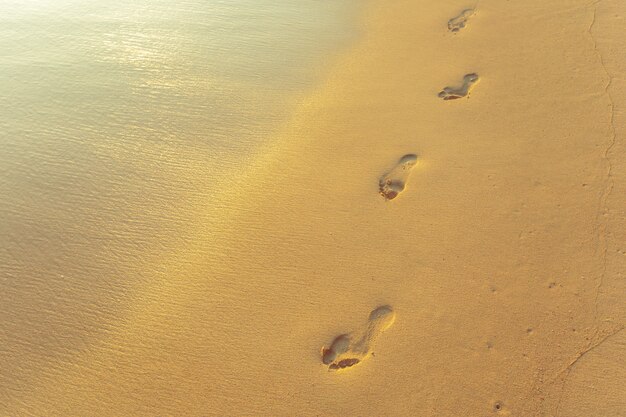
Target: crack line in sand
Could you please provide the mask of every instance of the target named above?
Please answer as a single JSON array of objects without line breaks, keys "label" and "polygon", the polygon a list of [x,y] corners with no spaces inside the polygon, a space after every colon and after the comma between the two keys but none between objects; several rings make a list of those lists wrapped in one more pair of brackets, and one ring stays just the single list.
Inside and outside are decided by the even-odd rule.
[{"label": "crack line in sand", "polygon": [[[607,130],[608,140],[602,158],[606,165],[606,176],[604,188],[600,196],[595,222],[598,228],[598,251],[601,250],[602,264],[600,275],[597,281],[594,303],[594,320],[597,325],[599,318],[599,308],[598,303],[602,287],[604,283],[608,268],[608,218],[602,222],[600,217],[608,215],[608,200],[613,189],[614,185],[612,174],[613,165],[610,158],[610,153],[616,142],[616,131],[614,122],[615,106],[610,90],[613,78],[607,68],[593,33],[593,29],[596,25],[598,8],[601,0],[597,0],[588,6],[593,9],[592,19],[587,31],[600,65],[607,78],[604,88],[604,94],[609,102],[609,126]],[[610,338],[625,328],[621,327],[603,338],[597,343],[590,342],[564,369],[557,374],[553,381],[565,373],[554,416],[558,417],[567,381],[573,368],[583,356],[605,342]],[[592,340],[597,340],[600,329],[596,327]]]},{"label": "crack line in sand", "polygon": [[561,390],[557,404],[555,412],[555,417],[558,417],[567,381],[573,369],[578,362],[585,356],[590,352],[594,350],[605,343],[611,338],[621,332],[626,327],[622,326],[611,332],[595,343],[590,342],[585,349],[578,353],[576,357],[570,361],[568,365],[556,375],[555,380],[559,378],[563,373],[566,373],[562,383]]},{"label": "crack line in sand", "polygon": [[591,345],[587,348],[578,354],[562,372],[567,371],[571,371],[573,367],[577,364],[577,362],[590,352],[594,350],[614,336],[624,330],[623,325],[605,336],[596,343]]},{"label": "crack line in sand", "polygon": [[[594,302],[594,311],[595,321],[598,322],[598,302],[602,286],[603,286],[608,266],[608,219],[602,222],[600,220],[600,216],[608,214],[608,199],[613,189],[614,183],[612,179],[612,172],[613,166],[609,156],[612,149],[616,142],[616,131],[614,121],[614,113],[615,105],[610,90],[613,80],[608,70],[598,47],[597,42],[593,35],[593,29],[596,23],[598,6],[601,0],[598,0],[591,4],[593,8],[593,14],[591,23],[588,28],[587,32],[593,44],[594,51],[598,58],[598,61],[607,77],[607,81],[605,85],[604,92],[609,102],[610,113],[608,133],[609,138],[603,155],[603,159],[607,165],[606,172],[605,187],[600,197],[599,206],[596,218],[596,224],[598,224],[598,245],[602,247],[602,270],[596,286],[596,292]],[[596,336],[598,331],[596,328]]]}]

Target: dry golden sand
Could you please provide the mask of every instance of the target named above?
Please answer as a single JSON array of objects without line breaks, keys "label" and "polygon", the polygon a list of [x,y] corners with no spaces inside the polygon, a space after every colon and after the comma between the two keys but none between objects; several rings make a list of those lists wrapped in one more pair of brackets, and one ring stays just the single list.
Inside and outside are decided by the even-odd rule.
[{"label": "dry golden sand", "polygon": [[[626,303],[626,200],[626,82],[622,76],[626,71],[626,3],[620,0],[503,1],[481,0],[466,26],[456,33],[448,32],[447,21],[472,5],[457,1],[373,1],[364,18],[364,38],[336,62],[325,82],[304,101],[280,136],[230,177],[217,179],[223,192],[210,201],[189,202],[222,213],[218,223],[201,218],[186,231],[190,243],[175,253],[154,259],[170,278],[134,289],[137,298],[104,333],[71,358],[56,358],[13,397],[4,414],[71,415],[357,416],[622,416],[626,414]],[[362,331],[367,314],[380,305],[391,305],[396,322],[379,337],[365,361],[333,373],[322,363],[321,350],[341,334]],[[419,155],[402,192],[390,202],[378,195],[378,181],[405,154]],[[481,76],[469,97],[445,102],[436,95],[444,86],[455,86],[470,72]]]}]

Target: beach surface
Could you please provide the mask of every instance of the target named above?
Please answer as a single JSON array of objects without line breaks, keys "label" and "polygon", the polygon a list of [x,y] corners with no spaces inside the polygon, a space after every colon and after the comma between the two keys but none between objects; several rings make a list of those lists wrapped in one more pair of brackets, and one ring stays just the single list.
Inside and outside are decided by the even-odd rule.
[{"label": "beach surface", "polygon": [[[1,257],[8,272],[0,286],[10,301],[0,302],[0,415],[367,416],[626,416],[626,79],[626,3],[619,0],[500,1],[482,0],[475,4],[449,0],[433,2],[371,0],[358,13],[355,33],[297,95],[286,116],[274,121],[271,137],[225,168],[209,170],[202,165],[215,151],[199,146],[172,152],[176,165],[147,164],[142,170],[153,172],[152,191],[168,197],[158,208],[132,199],[133,210],[155,212],[150,221],[167,221],[155,236],[124,223],[115,230],[113,241],[76,237],[74,250],[95,270],[112,269],[102,280],[56,274],[52,279],[68,286],[28,280],[28,265],[57,265],[64,260],[47,255],[44,235],[29,253],[28,228],[18,227],[23,216],[47,215],[34,210],[25,215],[10,208],[13,242],[6,242]],[[127,228],[133,229],[131,252],[106,252],[127,237]],[[60,218],[58,227],[81,220],[70,207]],[[135,263],[140,271],[131,282],[123,279],[124,265]],[[107,202],[102,196],[92,196],[94,209]]]}]

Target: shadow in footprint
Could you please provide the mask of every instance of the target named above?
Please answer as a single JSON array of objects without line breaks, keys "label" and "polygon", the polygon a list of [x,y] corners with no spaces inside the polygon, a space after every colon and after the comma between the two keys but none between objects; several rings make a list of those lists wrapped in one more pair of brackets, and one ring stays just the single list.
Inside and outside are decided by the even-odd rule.
[{"label": "shadow in footprint", "polygon": [[444,100],[450,100],[468,97],[471,90],[479,80],[479,76],[474,73],[466,74],[463,78],[463,84],[459,87],[446,87],[437,95]]},{"label": "shadow in footprint", "polygon": [[455,33],[458,32],[465,27],[469,18],[476,12],[472,9],[465,9],[457,16],[453,18],[448,21],[448,28],[450,31]]},{"label": "shadow in footprint", "polygon": [[387,200],[391,200],[397,197],[405,188],[411,169],[417,164],[417,155],[413,154],[408,154],[403,156],[392,170],[382,176],[379,181],[379,193]]},{"label": "shadow in footprint", "polygon": [[349,334],[344,334],[335,338],[330,347],[322,349],[322,362],[328,366],[329,370],[339,370],[351,367],[361,362],[368,357],[375,342],[379,335],[391,326],[395,320],[395,313],[390,306],[381,306],[372,311],[369,316],[366,328],[360,331]]}]

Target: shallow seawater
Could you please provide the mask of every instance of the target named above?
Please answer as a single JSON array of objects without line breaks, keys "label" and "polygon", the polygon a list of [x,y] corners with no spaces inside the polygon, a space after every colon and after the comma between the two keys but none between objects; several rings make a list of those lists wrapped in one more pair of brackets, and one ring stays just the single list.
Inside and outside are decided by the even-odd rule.
[{"label": "shallow seawater", "polygon": [[220,148],[244,148],[263,135],[258,130],[275,123],[289,93],[303,89],[313,81],[328,51],[347,41],[352,31],[347,20],[354,7],[349,0],[321,2],[311,0],[294,2],[262,0],[246,1],[115,1],[102,2],[81,0],[39,1],[4,2],[0,32],[0,83],[3,93],[3,142],[25,144],[26,137],[37,137],[40,147],[42,140],[54,145],[66,138],[86,143],[91,135],[115,144],[131,142],[136,146],[139,135],[149,143],[176,142],[184,146]]},{"label": "shallow seawater", "polygon": [[[318,81],[335,53],[354,39],[358,2],[351,0],[318,1],[312,0],[188,0],[184,1],[0,0],[0,259],[0,319],[1,349],[0,403],[7,403],[17,391],[26,391],[44,367],[88,346],[90,337],[115,321],[122,305],[133,305],[128,296],[140,285],[165,275],[158,259],[184,247],[195,222],[202,222],[200,213],[220,210],[210,205],[211,196],[225,191],[217,186],[223,178],[238,171],[255,148],[263,144],[288,116],[295,101]],[[201,194],[207,206],[189,205]]]}]

